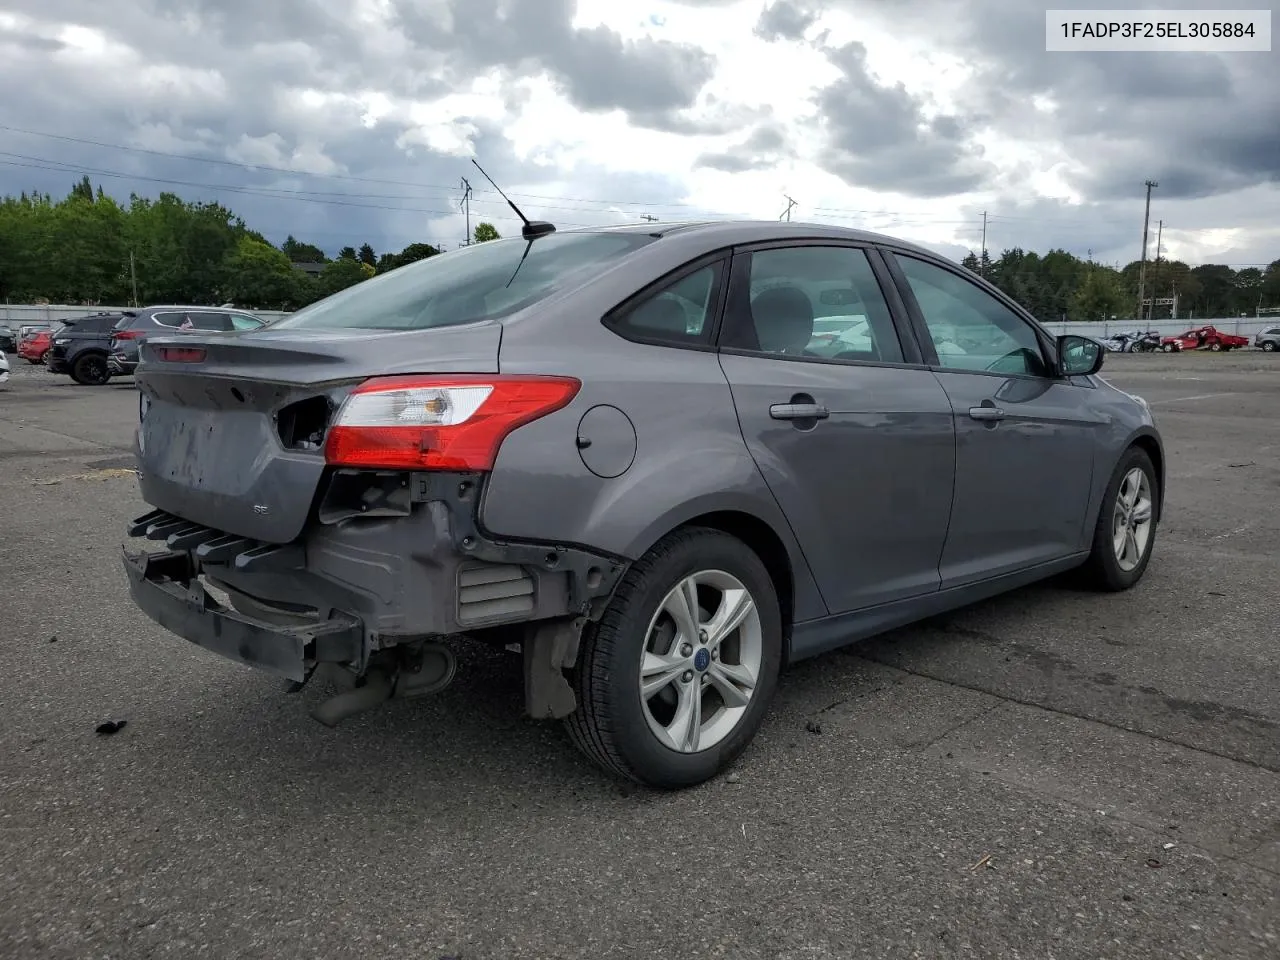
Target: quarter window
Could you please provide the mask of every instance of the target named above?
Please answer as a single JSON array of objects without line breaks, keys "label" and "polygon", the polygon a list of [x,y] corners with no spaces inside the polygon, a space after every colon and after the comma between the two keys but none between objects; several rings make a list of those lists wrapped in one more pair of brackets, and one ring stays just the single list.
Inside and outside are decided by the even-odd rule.
[{"label": "quarter window", "polygon": [[918,305],[938,356],[938,366],[951,369],[1042,376],[1049,375],[1039,339],[1030,324],[979,287],[953,272],[914,257],[895,255]]},{"label": "quarter window", "polygon": [[723,265],[721,260],[691,272],[658,290],[610,321],[609,326],[625,336],[646,340],[658,340],[676,343],[706,343],[714,319]]}]

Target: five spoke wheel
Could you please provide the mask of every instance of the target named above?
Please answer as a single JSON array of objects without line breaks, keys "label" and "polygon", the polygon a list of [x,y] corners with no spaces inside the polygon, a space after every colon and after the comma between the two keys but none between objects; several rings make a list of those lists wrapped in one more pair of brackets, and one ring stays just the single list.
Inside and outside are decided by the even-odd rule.
[{"label": "five spoke wheel", "polygon": [[735,576],[717,569],[687,575],[668,592],[649,624],[640,667],[640,694],[651,731],[672,750],[690,753],[713,747],[733,730],[743,716],[758,682],[763,650],[759,612],[749,590]]}]

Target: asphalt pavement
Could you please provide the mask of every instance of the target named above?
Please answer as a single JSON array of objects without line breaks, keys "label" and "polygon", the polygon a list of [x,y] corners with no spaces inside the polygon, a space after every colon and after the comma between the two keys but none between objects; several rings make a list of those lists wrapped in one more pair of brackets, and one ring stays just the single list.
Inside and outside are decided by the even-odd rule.
[{"label": "asphalt pavement", "polygon": [[[1035,587],[797,666],[784,677],[770,720],[731,776],[676,795],[621,788],[581,760],[556,725],[523,719],[518,657],[466,648],[455,685],[437,698],[393,704],[328,730],[306,716],[316,693],[285,694],[282,683],[194,648],[151,624],[131,606],[118,559],[125,521],[142,512],[127,446],[138,406],[130,380],[87,388],[18,361],[0,400],[0,757],[0,956],[7,958],[529,958],[646,957],[813,958],[1269,958],[1280,956],[1280,526],[1280,357],[1255,353],[1111,356],[1102,375],[1149,400],[1166,435],[1170,471],[1167,513],[1145,581],[1125,595],[1095,596],[1061,580]],[[114,736],[94,733],[108,719],[128,721]]]}]

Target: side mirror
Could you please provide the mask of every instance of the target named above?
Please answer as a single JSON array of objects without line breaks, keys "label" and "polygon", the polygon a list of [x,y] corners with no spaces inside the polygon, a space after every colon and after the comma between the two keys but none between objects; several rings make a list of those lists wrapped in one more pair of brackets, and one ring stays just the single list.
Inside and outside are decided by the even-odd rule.
[{"label": "side mirror", "polygon": [[1105,357],[1105,351],[1101,344],[1090,338],[1077,335],[1064,335],[1057,338],[1058,371],[1061,376],[1086,376],[1095,374],[1102,368]]}]

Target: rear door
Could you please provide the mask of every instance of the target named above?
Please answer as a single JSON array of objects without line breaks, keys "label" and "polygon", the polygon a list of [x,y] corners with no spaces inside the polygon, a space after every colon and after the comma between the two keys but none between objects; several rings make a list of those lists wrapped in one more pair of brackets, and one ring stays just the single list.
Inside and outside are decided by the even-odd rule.
[{"label": "rear door", "polygon": [[[1062,380],[1051,375],[1051,350],[1031,322],[1014,308],[967,277],[962,268],[903,253],[885,254],[917,330],[917,335],[954,409],[956,436],[955,497],[941,568],[943,589],[1068,557],[1082,548],[1093,473],[1097,434],[1107,424],[1093,406],[1094,386],[1082,379]],[[961,351],[933,351],[934,330],[957,331]]]},{"label": "rear door", "polygon": [[[835,614],[937,591],[939,584],[938,566],[950,513],[955,455],[953,418],[947,396],[920,356],[913,338],[900,338],[894,315],[901,309],[890,280],[876,251],[856,245],[795,242],[755,246],[735,252],[720,346],[721,365],[730,384],[746,444],[790,524],[808,560],[830,612]],[[843,318],[848,330],[833,331],[829,321],[814,335],[815,318]],[[832,352],[833,339],[848,348]]]}]

